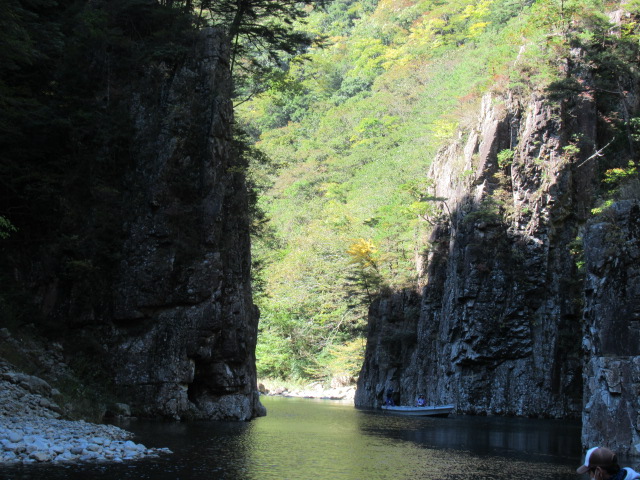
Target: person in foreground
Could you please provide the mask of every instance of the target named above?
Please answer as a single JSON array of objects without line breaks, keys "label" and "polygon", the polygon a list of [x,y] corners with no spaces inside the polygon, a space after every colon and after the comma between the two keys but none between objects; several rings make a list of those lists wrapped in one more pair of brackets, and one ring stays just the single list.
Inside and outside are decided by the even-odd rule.
[{"label": "person in foreground", "polygon": [[577,469],[577,474],[583,474],[588,472],[590,477],[595,480],[631,480],[640,479],[640,473],[628,467],[622,468],[618,465],[617,455],[609,449],[604,447],[593,447],[586,452],[584,464]]}]

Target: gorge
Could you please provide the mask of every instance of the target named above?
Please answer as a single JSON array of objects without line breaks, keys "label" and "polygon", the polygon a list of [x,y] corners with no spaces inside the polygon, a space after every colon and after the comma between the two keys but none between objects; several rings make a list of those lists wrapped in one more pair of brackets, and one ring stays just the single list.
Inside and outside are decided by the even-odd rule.
[{"label": "gorge", "polygon": [[[423,392],[429,403],[455,403],[459,414],[582,419],[582,446],[604,444],[626,455],[640,455],[640,209],[637,162],[640,97],[635,26],[640,14],[616,3],[605,27],[586,14],[584,22],[598,34],[571,37],[566,29],[541,37],[563,54],[553,59],[561,77],[540,87],[533,79],[523,88],[527,49],[502,61],[515,80],[506,81],[502,72],[478,80],[454,98],[442,81],[478,67],[471,64],[485,28],[502,28],[506,6],[514,23],[525,9],[546,2],[488,2],[485,11],[473,2],[453,2],[449,14],[437,11],[447,2],[436,2],[418,16],[419,3],[334,1],[336,11],[373,37],[355,41],[348,69],[324,58],[319,69],[262,77],[273,103],[251,104],[252,92],[234,107],[234,62],[233,41],[218,27],[191,28],[195,18],[176,15],[178,2],[133,1],[129,2],[86,2],[84,13],[69,23],[53,4],[45,1],[39,15],[14,18],[57,18],[55,26],[38,25],[38,35],[56,32],[60,53],[40,52],[41,61],[2,67],[3,82],[16,91],[3,115],[0,228],[0,328],[0,372],[18,384],[14,369],[45,379],[62,392],[60,414],[84,418],[75,405],[94,398],[92,415],[98,419],[125,403],[135,416],[184,420],[248,420],[265,414],[257,388],[256,355],[260,314],[285,332],[265,349],[275,354],[289,347],[307,361],[298,371],[321,376],[320,368],[299,338],[314,328],[324,335],[313,347],[354,340],[358,307],[368,306],[366,353],[358,379],[355,406],[377,408],[389,387],[404,405]],[[237,138],[239,125],[281,166],[268,207],[284,202],[281,230],[263,235],[271,265],[300,250],[289,241],[296,233],[308,249],[274,269],[281,284],[265,286],[252,265],[251,238],[256,222],[250,182],[256,168]],[[343,242],[371,233],[385,255],[366,257],[357,273]],[[412,178],[429,180],[417,215],[406,191]],[[332,24],[330,52],[343,51],[347,20]],[[622,32],[627,33],[630,63],[604,54],[621,52]],[[370,190],[399,203],[377,204],[361,192]],[[258,289],[263,299],[278,300],[259,312],[255,299]],[[82,379],[71,383],[60,371],[68,367]],[[430,151],[442,137],[447,139],[432,158]],[[461,111],[467,115],[463,122],[446,117]],[[401,50],[399,37],[418,53]],[[576,13],[572,20],[577,32],[583,19]],[[325,16],[313,28],[330,28]],[[235,112],[246,99],[243,121]],[[89,386],[99,389],[97,397],[88,397]],[[255,125],[245,119],[264,114]],[[51,354],[56,363],[37,361]],[[425,102],[445,90],[433,105]],[[4,47],[5,58],[18,57]]]}]

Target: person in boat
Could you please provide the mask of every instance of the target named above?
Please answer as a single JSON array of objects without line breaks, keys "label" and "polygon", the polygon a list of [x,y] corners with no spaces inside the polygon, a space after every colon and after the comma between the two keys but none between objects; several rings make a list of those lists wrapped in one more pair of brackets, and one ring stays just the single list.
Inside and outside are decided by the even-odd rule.
[{"label": "person in boat", "polygon": [[419,407],[423,407],[426,406],[426,399],[424,394],[420,394],[416,399],[415,406]]},{"label": "person in boat", "polygon": [[640,473],[628,467],[622,468],[618,465],[617,455],[609,449],[604,447],[593,447],[587,451],[583,464],[576,470],[578,474],[583,474],[588,472],[591,479],[598,480],[631,480],[640,479]]},{"label": "person in boat", "polygon": [[393,388],[389,388],[386,393],[385,404],[385,405],[390,406],[395,406],[394,400],[393,399],[393,395],[394,391]]}]

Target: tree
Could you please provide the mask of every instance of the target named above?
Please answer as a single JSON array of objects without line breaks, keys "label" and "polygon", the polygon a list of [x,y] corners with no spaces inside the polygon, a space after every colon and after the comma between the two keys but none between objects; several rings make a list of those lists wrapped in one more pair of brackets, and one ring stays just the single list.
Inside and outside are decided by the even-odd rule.
[{"label": "tree", "polygon": [[242,96],[252,96],[265,89],[258,86],[268,84],[269,77],[275,71],[286,69],[289,57],[301,53],[315,41],[314,36],[295,28],[296,23],[301,24],[309,13],[308,7],[322,7],[330,0],[306,0],[301,2],[292,0],[192,0],[181,1],[171,0],[160,0],[164,6],[180,10],[193,16],[197,26],[214,26],[224,31],[228,36],[232,46],[231,65],[236,85],[236,91]]},{"label": "tree", "polygon": [[373,300],[374,295],[378,292],[382,284],[382,280],[375,257],[377,253],[377,248],[371,240],[360,238],[352,243],[347,251],[351,258],[350,262],[354,267],[353,274],[346,278],[355,284],[364,293],[366,302],[370,304]]},{"label": "tree", "polygon": [[5,239],[9,237],[12,232],[17,232],[16,228],[12,225],[10,221],[4,217],[0,215],[0,239]]}]

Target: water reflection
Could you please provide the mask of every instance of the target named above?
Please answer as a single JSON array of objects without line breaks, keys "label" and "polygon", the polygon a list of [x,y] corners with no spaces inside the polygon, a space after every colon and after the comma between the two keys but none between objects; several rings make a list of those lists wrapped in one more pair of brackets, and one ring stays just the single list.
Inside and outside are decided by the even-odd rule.
[{"label": "water reflection", "polygon": [[0,479],[7,480],[42,479],[50,480],[91,479],[229,480],[312,479],[324,480],[351,479],[383,480],[422,479],[510,479],[519,476],[533,476],[543,479],[563,479],[580,480],[574,471],[580,457],[579,425],[547,420],[506,419],[486,417],[421,418],[396,416],[376,411],[357,410],[350,405],[333,402],[269,397],[263,400],[269,416],[246,423],[224,422],[184,423],[136,422],[127,427],[138,434],[136,440],[150,447],[168,447],[174,451],[173,455],[121,465],[37,466],[13,468],[0,467]]},{"label": "water reflection", "polygon": [[365,434],[402,439],[433,448],[470,449],[477,455],[502,454],[511,456],[526,455],[528,459],[533,456],[544,458],[549,455],[561,457],[569,455],[580,456],[580,447],[578,443],[580,432],[579,422],[490,417],[455,416],[447,418],[423,417],[406,417],[388,414],[383,415],[369,410],[368,414],[376,417],[375,422],[365,417],[361,417],[360,428]]},{"label": "water reflection", "polygon": [[[461,475],[482,475],[486,478],[506,478],[510,476],[524,475],[545,478],[578,478],[575,472],[575,464],[581,453],[579,441],[580,435],[580,426],[578,422],[487,417],[458,416],[447,418],[433,418],[429,417],[415,418],[388,415],[383,419],[373,422],[367,419],[362,422],[361,427],[364,434],[407,441],[422,447],[432,459],[428,464],[439,463],[446,466],[447,475],[424,478],[457,478]],[[375,417],[381,414],[369,413]]]}]

